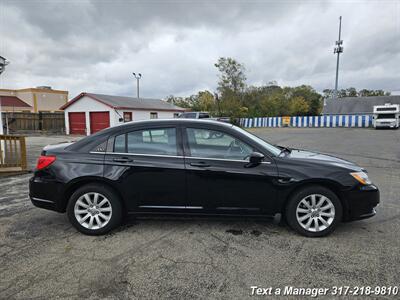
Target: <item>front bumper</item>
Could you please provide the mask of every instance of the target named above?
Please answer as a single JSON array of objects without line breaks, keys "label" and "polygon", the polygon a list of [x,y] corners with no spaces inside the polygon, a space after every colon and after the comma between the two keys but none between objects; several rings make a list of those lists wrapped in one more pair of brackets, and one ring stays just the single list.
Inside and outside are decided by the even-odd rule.
[{"label": "front bumper", "polygon": [[380,202],[380,196],[379,189],[375,185],[371,184],[366,186],[359,186],[352,190],[345,193],[344,197],[347,201],[347,208],[344,215],[344,221],[350,221],[363,219],[373,217],[376,213],[376,209],[375,209]]},{"label": "front bumper", "polygon": [[397,127],[396,124],[397,123],[376,123],[375,126],[375,128],[395,128]]}]

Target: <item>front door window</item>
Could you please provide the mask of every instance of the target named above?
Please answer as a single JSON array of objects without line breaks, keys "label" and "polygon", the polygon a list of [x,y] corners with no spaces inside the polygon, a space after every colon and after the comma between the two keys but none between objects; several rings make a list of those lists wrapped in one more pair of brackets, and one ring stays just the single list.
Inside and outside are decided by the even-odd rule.
[{"label": "front door window", "polygon": [[207,158],[241,160],[246,160],[253,151],[253,148],[240,140],[230,135],[220,131],[196,128],[187,128],[188,145],[190,149],[190,153],[192,157]]}]

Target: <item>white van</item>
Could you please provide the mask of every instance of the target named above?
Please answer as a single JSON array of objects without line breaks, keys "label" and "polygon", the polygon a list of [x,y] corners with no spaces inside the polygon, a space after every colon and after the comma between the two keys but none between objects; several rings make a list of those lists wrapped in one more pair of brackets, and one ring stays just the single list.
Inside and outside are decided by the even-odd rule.
[{"label": "white van", "polygon": [[384,105],[377,105],[373,107],[373,126],[376,128],[397,128],[399,127],[400,105],[398,104],[392,104],[388,103]]}]

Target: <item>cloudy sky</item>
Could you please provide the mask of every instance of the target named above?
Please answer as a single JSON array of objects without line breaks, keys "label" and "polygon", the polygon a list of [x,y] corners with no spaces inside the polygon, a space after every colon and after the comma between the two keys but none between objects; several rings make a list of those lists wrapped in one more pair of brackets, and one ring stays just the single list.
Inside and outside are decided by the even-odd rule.
[{"label": "cloudy sky", "polygon": [[292,86],[308,83],[320,91],[326,88],[333,88],[336,62],[333,49],[338,32],[338,16],[343,15],[343,28],[344,52],[341,59],[340,87],[383,89],[391,91],[400,91],[400,0],[384,1],[204,1],[197,0],[183,1],[77,0],[36,1],[32,0],[0,0],[0,54],[11,62],[0,80],[0,88],[21,88],[42,85],[49,85],[56,89],[70,90],[70,98],[83,91],[120,95],[135,95],[135,82],[131,72],[142,72],[141,96],[163,98],[171,94],[185,96],[204,89],[215,90],[217,81],[217,71],[214,64],[220,56],[233,57],[246,66],[247,84],[260,85],[275,80],[278,84]]}]

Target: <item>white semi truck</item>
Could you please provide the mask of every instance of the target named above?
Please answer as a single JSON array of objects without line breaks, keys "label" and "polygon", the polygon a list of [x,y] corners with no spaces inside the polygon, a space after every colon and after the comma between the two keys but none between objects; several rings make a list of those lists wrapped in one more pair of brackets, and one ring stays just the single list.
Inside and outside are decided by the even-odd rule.
[{"label": "white semi truck", "polygon": [[373,107],[373,126],[376,128],[397,128],[399,127],[400,109],[400,105],[398,104],[392,104],[388,103],[384,105],[377,105]]}]

